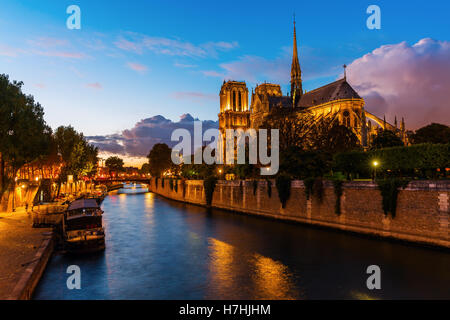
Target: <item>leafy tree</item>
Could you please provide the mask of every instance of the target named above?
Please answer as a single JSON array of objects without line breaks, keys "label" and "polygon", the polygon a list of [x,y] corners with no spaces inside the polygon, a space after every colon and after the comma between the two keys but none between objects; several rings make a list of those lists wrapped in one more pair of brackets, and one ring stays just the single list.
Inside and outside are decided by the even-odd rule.
[{"label": "leafy tree", "polygon": [[300,148],[294,146],[280,152],[280,174],[284,173],[290,175],[296,179],[304,179],[310,177],[321,177],[325,174],[330,171],[331,157],[328,153],[316,151],[304,151]]},{"label": "leafy tree", "polygon": [[393,131],[387,130],[383,130],[379,132],[378,133],[378,134],[373,136],[372,144],[371,145],[371,149],[378,149],[391,147],[404,146],[404,144],[400,137],[397,136]]},{"label": "leafy tree", "polygon": [[171,154],[172,150],[168,146],[167,144],[163,143],[158,143],[153,146],[147,157],[149,159],[150,171],[151,175],[155,177],[161,176],[163,172],[169,169],[174,165],[171,159]]},{"label": "leafy tree", "polygon": [[308,134],[309,134],[313,120],[313,116],[308,112],[296,113],[293,109],[283,108],[274,108],[270,114],[265,118],[261,128],[270,129],[279,129],[279,146],[280,152],[294,146],[304,149]]},{"label": "leafy tree", "polygon": [[437,143],[445,144],[450,143],[450,127],[446,125],[435,123],[430,124],[419,129],[412,135],[411,140],[412,144],[432,143],[439,144]]},{"label": "leafy tree", "polygon": [[105,161],[105,165],[108,169],[110,174],[115,173],[116,175],[120,172],[124,171],[124,161],[120,158],[116,156],[111,156]]},{"label": "leafy tree", "polygon": [[142,174],[146,174],[150,173],[150,167],[149,163],[145,163],[140,167],[142,168],[138,171]]},{"label": "leafy tree", "polygon": [[344,152],[353,150],[359,148],[359,140],[353,131],[347,127],[338,123],[334,118],[326,118],[316,121],[312,126],[308,135],[309,149],[325,152],[333,154],[339,152]]},{"label": "leafy tree", "polygon": [[68,175],[73,175],[75,180],[79,179],[82,176],[87,176],[91,177],[95,172],[98,160],[98,149],[87,142],[82,133],[78,133],[73,127],[69,126],[65,127],[60,125],[54,133],[54,137],[58,152],[61,157],[63,162],[63,166],[59,177],[60,183],[66,180]]},{"label": "leafy tree", "polygon": [[49,153],[51,144],[51,130],[44,120],[44,112],[42,107],[39,103],[35,102],[33,96],[29,95],[25,95],[22,91],[23,82],[14,81],[10,81],[7,75],[2,74],[0,77],[0,177],[0,193],[5,190],[10,181],[12,181],[16,175],[18,169],[24,165],[33,161],[40,157]]}]

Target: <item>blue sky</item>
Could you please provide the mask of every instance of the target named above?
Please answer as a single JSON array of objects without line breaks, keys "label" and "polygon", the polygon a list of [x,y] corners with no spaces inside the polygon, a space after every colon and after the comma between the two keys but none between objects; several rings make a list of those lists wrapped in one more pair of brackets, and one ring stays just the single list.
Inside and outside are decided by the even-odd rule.
[{"label": "blue sky", "polygon": [[[216,120],[218,111],[218,93],[224,78],[243,77],[234,80],[245,80],[250,88],[265,80],[281,84],[284,91],[288,88],[292,43],[292,14],[296,13],[298,42],[305,89],[310,90],[336,79],[342,72],[342,64],[348,64],[383,45],[405,42],[411,45],[426,37],[446,42],[449,38],[450,29],[448,23],[449,1],[316,1],[91,1],[64,1],[30,0],[22,1],[2,0],[0,7],[0,72],[25,82],[24,91],[32,94],[45,108],[47,122],[53,127],[70,124],[87,135],[103,135],[117,133],[132,126],[140,120],[159,114],[176,122],[184,112],[199,118]],[[371,3],[381,7],[382,30],[369,30],[366,26],[366,9]],[[74,3],[81,8],[81,30],[66,29],[66,8]]]}]

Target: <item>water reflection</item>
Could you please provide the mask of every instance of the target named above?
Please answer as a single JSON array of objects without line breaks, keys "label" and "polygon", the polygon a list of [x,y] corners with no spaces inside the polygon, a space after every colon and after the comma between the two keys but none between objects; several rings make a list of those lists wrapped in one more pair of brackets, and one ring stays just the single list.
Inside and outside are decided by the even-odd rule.
[{"label": "water reflection", "polygon": [[[203,208],[167,200],[150,193],[140,193],[140,185],[108,195],[102,206],[106,231],[106,252],[91,256],[53,256],[35,294],[35,299],[345,299],[450,298],[450,255],[445,252],[368,239],[338,232],[317,229],[216,210],[209,212]],[[382,273],[382,291],[371,291],[366,288],[366,267],[372,264],[380,265]],[[72,264],[80,265],[82,273],[82,290],[68,290],[66,286],[66,268]]]}]

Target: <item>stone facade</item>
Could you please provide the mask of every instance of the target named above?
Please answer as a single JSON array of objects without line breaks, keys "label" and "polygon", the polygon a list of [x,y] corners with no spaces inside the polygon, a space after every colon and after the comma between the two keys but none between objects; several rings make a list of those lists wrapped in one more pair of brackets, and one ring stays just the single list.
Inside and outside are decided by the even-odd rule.
[{"label": "stone facade", "polygon": [[[213,196],[212,207],[250,214],[332,228],[347,231],[387,238],[391,238],[429,245],[440,246],[450,248],[449,217],[450,182],[411,182],[406,189],[399,192],[397,211],[394,219],[390,214],[386,216],[382,209],[382,198],[377,186],[369,182],[349,182],[344,185],[344,191],[341,200],[341,215],[336,215],[335,210],[336,197],[331,182],[325,182],[323,197],[321,201],[314,195],[307,201],[303,181],[292,181],[291,194],[285,208],[281,206],[274,180],[271,185],[271,197],[268,191],[268,184],[265,180],[259,182],[255,191],[253,181],[218,181]],[[149,187],[150,191],[171,199],[199,205],[206,205],[202,181],[178,181],[178,190],[171,189],[167,180],[163,186],[159,178],[157,187],[153,178]]]}]

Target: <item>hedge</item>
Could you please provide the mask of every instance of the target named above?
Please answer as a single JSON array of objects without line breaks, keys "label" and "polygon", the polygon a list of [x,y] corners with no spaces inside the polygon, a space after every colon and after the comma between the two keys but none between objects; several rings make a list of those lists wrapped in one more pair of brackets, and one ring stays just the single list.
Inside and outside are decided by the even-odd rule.
[{"label": "hedge", "polygon": [[417,175],[417,171],[421,171],[421,176],[426,171],[431,171],[435,173],[437,169],[444,169],[450,167],[450,144],[422,144],[405,147],[394,147],[364,152],[349,152],[336,154],[333,159],[333,169],[344,173],[351,178],[358,175],[369,176],[373,170],[372,162],[376,160],[379,164],[377,167],[377,173],[383,173],[387,174],[389,169],[389,175],[394,176],[412,176]]}]

